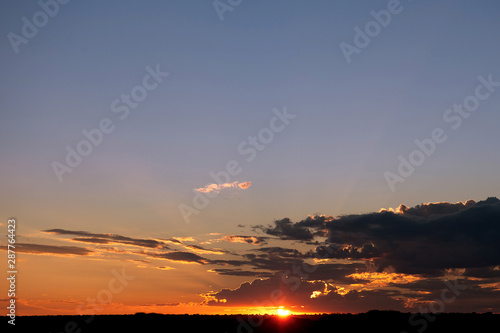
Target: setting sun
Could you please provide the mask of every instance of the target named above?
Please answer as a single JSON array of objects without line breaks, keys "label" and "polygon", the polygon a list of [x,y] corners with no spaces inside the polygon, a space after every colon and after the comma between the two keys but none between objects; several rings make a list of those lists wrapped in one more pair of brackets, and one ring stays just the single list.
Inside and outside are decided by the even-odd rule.
[{"label": "setting sun", "polygon": [[279,308],[278,310],[277,308],[277,314],[282,317],[285,317],[290,315],[290,311],[283,308]]}]

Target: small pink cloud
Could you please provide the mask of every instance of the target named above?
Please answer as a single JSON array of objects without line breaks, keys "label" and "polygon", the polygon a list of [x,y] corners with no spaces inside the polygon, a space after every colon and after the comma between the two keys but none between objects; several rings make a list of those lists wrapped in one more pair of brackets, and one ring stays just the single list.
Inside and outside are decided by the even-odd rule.
[{"label": "small pink cloud", "polygon": [[246,189],[251,186],[251,182],[249,181],[247,182],[243,182],[237,185],[242,189]]},{"label": "small pink cloud", "polygon": [[197,191],[202,193],[219,192],[223,189],[228,188],[235,188],[246,189],[250,187],[251,183],[250,181],[246,182],[240,182],[236,181],[231,183],[217,184],[211,184],[205,186],[205,187],[194,189]]}]

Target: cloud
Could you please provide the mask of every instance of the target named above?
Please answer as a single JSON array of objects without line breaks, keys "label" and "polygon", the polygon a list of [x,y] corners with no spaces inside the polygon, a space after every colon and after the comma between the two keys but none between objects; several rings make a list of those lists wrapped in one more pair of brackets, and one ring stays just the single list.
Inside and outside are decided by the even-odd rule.
[{"label": "cloud", "polygon": [[251,182],[249,181],[245,182],[241,182],[235,181],[231,183],[215,184],[209,184],[204,187],[195,189],[197,191],[202,193],[219,192],[223,189],[230,188],[235,188],[246,189],[251,186]]},{"label": "cloud", "polygon": [[[226,259],[216,260],[208,259],[198,254],[223,255],[231,254],[227,250],[216,248],[212,249],[192,244],[185,244],[181,241],[197,241],[191,237],[174,237],[170,239],[157,240],[153,239],[132,238],[120,235],[104,233],[94,233],[86,231],[79,231],[60,229],[50,229],[42,232],[58,235],[76,235],[81,237],[75,237],[70,239],[71,241],[87,243],[99,245],[97,249],[121,255],[135,255],[146,256],[159,259],[164,259],[176,262],[188,263],[220,265],[229,266],[240,266],[252,263],[247,260],[232,260]],[[146,248],[153,250],[163,250],[168,249],[166,242],[172,243],[178,246],[182,246],[191,252],[184,251],[158,252],[144,250],[136,251],[132,251],[104,245],[112,244],[131,245]],[[230,235],[222,239],[232,242],[240,242],[258,245],[263,244],[266,237],[242,236]],[[80,249],[75,247],[65,247],[68,249]],[[150,263],[148,260],[143,262]],[[163,269],[163,266],[158,268]]]},{"label": "cloud", "polygon": [[395,212],[385,210],[375,213],[342,216],[335,218],[328,216],[309,216],[304,220],[294,223],[288,218],[274,221],[274,225],[266,226],[253,226],[254,230],[261,230],[282,240],[296,240],[308,243],[319,236],[327,236],[326,241],[315,249],[316,254],[328,252],[327,257],[333,259],[372,259],[382,269],[392,266],[399,272],[440,275],[444,269],[457,268],[487,267],[500,265],[500,229],[500,201],[494,197],[478,202],[470,200],[465,203],[428,203],[409,208],[403,205]]},{"label": "cloud", "polygon": [[477,203],[469,201],[465,204],[450,204],[444,203],[420,205],[412,208],[401,209],[402,213],[384,212],[343,216],[325,222],[322,226],[302,221],[293,224],[289,219],[277,221],[275,228],[266,231],[267,233],[276,235],[282,239],[293,239],[300,240],[309,239],[319,232],[324,232],[328,237],[325,245],[317,246],[316,253],[328,251],[328,257],[334,259],[372,259],[381,269],[390,266],[401,272],[439,275],[446,268],[463,268],[486,267],[500,265],[500,226],[500,201],[494,197]]},{"label": "cloud", "polygon": [[214,272],[220,275],[239,276],[244,276],[259,277],[263,278],[272,276],[273,274],[269,272],[264,272],[252,270],[247,270],[235,269],[225,268],[217,269],[218,268],[209,270],[209,272]]},{"label": "cloud", "polygon": [[[252,226],[254,231],[262,231],[278,240],[300,241],[300,248],[306,248],[315,241],[315,248],[304,252],[294,248],[273,246],[254,248],[241,255],[244,260],[234,262],[243,268],[233,268],[231,263],[218,263],[228,266],[209,270],[222,275],[245,276],[256,280],[244,283],[235,289],[225,289],[207,294],[206,305],[258,307],[262,304],[274,306],[285,304],[290,306],[301,307],[301,311],[361,312],[376,308],[404,311],[426,307],[441,296],[445,280],[452,281],[458,278],[457,283],[467,286],[455,303],[447,304],[446,311],[499,311],[500,279],[500,200],[493,198],[477,202],[472,200],[456,203],[439,202],[422,204],[414,207],[401,206],[395,211],[383,210],[377,213],[340,216],[336,218],[329,216],[309,216],[304,220],[293,222],[287,218],[279,220],[268,226]],[[226,236],[228,241],[255,243],[247,235]],[[272,304],[271,298],[282,292],[283,299]]]},{"label": "cloud", "polygon": [[91,254],[93,251],[85,248],[72,246],[62,246],[46,245],[27,243],[16,243],[16,251],[21,252],[33,254],[45,254],[68,255],[79,255],[83,256]]},{"label": "cloud", "polygon": [[239,188],[244,189],[246,189],[251,186],[251,182],[249,181],[245,182],[243,182],[238,184]]},{"label": "cloud", "polygon": [[[364,312],[375,309],[382,310],[395,310],[407,312],[410,308],[418,311],[420,307],[429,308],[429,304],[441,299],[443,291],[451,285],[460,286],[460,294],[456,301],[446,304],[446,311],[453,312],[470,312],[472,308],[482,312],[498,309],[498,298],[500,294],[500,283],[478,284],[476,280],[469,280],[459,277],[455,282],[451,276],[445,284],[443,277],[435,278],[426,278],[421,276],[387,272],[365,272],[351,274],[342,281],[337,281],[334,274],[325,279],[309,278],[300,280],[298,275],[277,273],[268,278],[261,278],[248,282],[243,283],[235,289],[224,289],[206,294],[205,304],[211,306],[225,306],[254,307],[260,309],[264,307],[274,307],[285,305],[290,308],[298,308],[302,311],[317,312]],[[345,265],[338,266],[343,272],[340,276],[347,274]],[[334,273],[333,267],[329,267],[329,271]],[[453,295],[451,290],[446,296]]]},{"label": "cloud", "polygon": [[[332,244],[325,246],[324,245],[316,247],[316,253],[319,253],[324,257],[339,259],[367,259],[376,258],[380,256],[381,254],[378,249],[371,244],[365,244],[361,247],[356,247],[352,245],[347,245]],[[311,257],[314,253],[310,253]]]},{"label": "cloud", "polygon": [[182,304],[183,303],[177,302],[168,302],[170,303],[165,303],[147,304],[142,304],[139,306],[146,306],[150,307],[151,306],[155,307],[166,306],[168,307],[173,306],[178,306]]},{"label": "cloud", "polygon": [[42,232],[60,235],[76,235],[81,237],[72,238],[73,241],[100,244],[116,243],[119,244],[150,248],[168,249],[168,246],[162,241],[151,239],[132,238],[130,237],[114,234],[96,233],[92,233],[85,231],[77,231],[61,229],[49,229]]},{"label": "cloud", "polygon": [[172,251],[174,252],[160,253],[151,253],[150,255],[153,257],[184,263],[195,263],[204,265],[210,263],[210,260],[209,260],[198,255],[190,252],[178,251]]},{"label": "cloud", "polygon": [[169,243],[182,244],[182,242],[180,240],[172,238],[168,239],[159,238],[159,240],[163,241],[164,242]]},{"label": "cloud", "polygon": [[138,259],[129,259],[125,261],[127,261],[141,263],[151,263],[151,261],[150,260]]},{"label": "cloud", "polygon": [[[355,281],[355,279],[350,275],[360,272],[372,271],[367,265],[363,263],[350,261],[351,262],[333,263],[324,263],[318,264],[314,266],[309,266],[311,268],[307,274],[307,279],[316,281],[317,280],[334,282],[341,284],[346,284],[359,283],[359,281]],[[289,270],[293,270],[293,268]]]},{"label": "cloud", "polygon": [[222,255],[228,253],[228,251],[220,249],[207,249],[197,245],[184,245],[185,248],[188,249],[192,250],[193,252],[205,254],[211,254]]},{"label": "cloud", "polygon": [[264,226],[261,225],[253,226],[253,230],[261,230],[270,235],[276,236],[282,239],[305,241],[310,241],[317,236],[324,236],[323,230],[326,224],[332,221],[333,217],[329,216],[318,215],[314,216],[309,216],[304,220],[294,223],[288,218],[284,218],[280,220],[275,220],[274,225]]},{"label": "cloud", "polygon": [[165,266],[164,266],[155,267],[158,269],[163,270],[170,270],[174,269],[173,267]]},{"label": "cloud", "polygon": [[247,265],[248,263],[248,261],[244,260],[211,260],[210,263],[213,264],[227,266],[240,266]]},{"label": "cloud", "polygon": [[458,202],[454,204],[447,202],[427,203],[423,203],[414,207],[410,208],[403,204],[402,204],[395,210],[391,208],[387,209],[381,209],[380,212],[388,211],[393,212],[404,215],[410,215],[422,217],[427,217],[441,215],[452,214],[473,206],[477,203],[473,200],[469,200],[464,203],[462,202]]},{"label": "cloud", "polygon": [[311,232],[309,228],[305,227],[300,223],[293,224],[289,218],[285,218],[280,220],[276,220],[274,228],[268,227],[270,228],[263,229],[268,235],[278,236],[283,239],[308,240],[312,240],[314,236]]},{"label": "cloud", "polygon": [[[119,235],[55,229],[45,231],[53,234],[75,236],[71,241],[98,245],[96,249],[104,249],[112,243],[143,247],[132,253],[130,249],[117,249],[116,253],[134,254],[150,259],[168,260],[172,262],[204,265],[208,271],[220,275],[251,280],[234,289],[225,289],[207,294],[205,305],[243,306],[250,307],[269,301],[273,291],[281,290],[289,306],[304,306],[301,311],[322,312],[326,311],[353,312],[367,311],[374,308],[406,311],[424,306],[439,298],[444,287],[443,280],[457,278],[468,288],[456,303],[445,310],[471,310],[461,302],[471,302],[473,310],[500,311],[497,300],[500,293],[500,199],[489,198],[478,202],[470,200],[464,203],[427,203],[412,207],[402,205],[395,211],[384,210],[371,213],[335,217],[316,215],[294,222],[287,218],[276,220],[270,225],[249,226],[255,232],[265,232],[264,236],[243,234],[222,236],[209,242],[220,241],[248,244],[243,252],[201,246],[192,238],[172,238],[168,240],[134,238]],[[90,250],[74,247],[53,247],[52,252],[90,254]],[[149,263],[151,268],[169,270],[168,266]],[[167,242],[181,251],[164,250]],[[47,253],[51,248],[39,249],[40,253]]]},{"label": "cloud", "polygon": [[[241,266],[251,267],[255,272],[255,274],[243,274],[239,269],[227,268],[226,270],[214,269],[213,272],[224,272],[224,275],[235,275],[258,276],[268,276],[273,273],[287,269],[295,265],[300,265],[307,255],[299,252],[298,250],[275,247],[269,247],[255,250],[250,250],[252,253],[241,254],[241,260],[210,260],[209,264],[238,267]],[[262,272],[263,269],[267,272]],[[231,274],[232,271],[235,274]]]},{"label": "cloud", "polygon": [[320,281],[304,281],[297,287],[295,279],[277,274],[267,279],[256,279],[251,282],[245,282],[235,289],[226,289],[207,295],[206,305],[213,306],[240,306],[261,308],[266,307],[276,307],[285,304],[289,307],[299,307],[300,311],[321,312],[325,311],[338,312],[353,312],[368,311],[374,309],[404,309],[404,303],[391,297],[395,293],[383,290],[377,291],[359,291],[353,290],[346,292],[334,285]]},{"label": "cloud", "polygon": [[228,235],[223,237],[222,236],[221,240],[231,242],[248,243],[246,244],[258,245],[265,244],[268,237],[244,236],[246,235]]},{"label": "cloud", "polygon": [[264,247],[256,249],[251,251],[265,253],[266,255],[270,257],[289,258],[304,258],[308,257],[307,255],[303,254],[297,250],[296,249],[292,249],[279,247]]},{"label": "cloud", "polygon": [[388,212],[346,216],[339,219],[328,225],[329,235],[329,241],[338,244],[346,244],[361,248],[367,244],[372,244],[381,255],[376,261],[383,266],[391,265],[402,272],[413,272],[424,273],[428,270],[441,270],[449,268],[464,268],[500,265],[500,244],[497,240],[500,236],[500,201],[494,197],[451,213],[433,213],[425,217],[408,214],[396,214]]},{"label": "cloud", "polygon": [[366,271],[359,273],[354,273],[345,277],[352,278],[357,281],[362,280],[369,283],[364,284],[364,288],[378,288],[387,286],[391,284],[395,284],[402,285],[415,282],[421,280],[422,277],[415,275],[396,273],[387,271],[381,272]]},{"label": "cloud", "polygon": [[189,237],[173,237],[173,241],[176,241],[180,243],[184,241],[188,241],[192,242],[196,241],[193,237],[187,236]]},{"label": "cloud", "polygon": [[87,243],[104,244],[112,243],[111,242],[111,241],[107,239],[94,237],[77,237],[70,240],[75,241]]},{"label": "cloud", "polygon": [[248,260],[247,264],[253,266],[254,268],[268,270],[274,272],[288,269],[291,267],[300,265],[303,261],[303,258],[293,257],[283,257],[274,255],[264,254],[258,255],[251,253],[253,254],[244,254],[243,256]]},{"label": "cloud", "polygon": [[464,276],[472,277],[477,278],[500,278],[500,266],[491,266],[489,267],[481,267],[467,268],[464,273]]}]

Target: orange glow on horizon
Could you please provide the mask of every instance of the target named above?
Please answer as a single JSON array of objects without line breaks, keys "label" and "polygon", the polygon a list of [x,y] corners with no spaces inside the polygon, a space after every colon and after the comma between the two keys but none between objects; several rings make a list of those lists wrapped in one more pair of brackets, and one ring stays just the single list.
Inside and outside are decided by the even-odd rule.
[{"label": "orange glow on horizon", "polygon": [[283,307],[279,307],[277,310],[277,315],[281,317],[288,317],[290,314],[290,310],[288,310]]}]

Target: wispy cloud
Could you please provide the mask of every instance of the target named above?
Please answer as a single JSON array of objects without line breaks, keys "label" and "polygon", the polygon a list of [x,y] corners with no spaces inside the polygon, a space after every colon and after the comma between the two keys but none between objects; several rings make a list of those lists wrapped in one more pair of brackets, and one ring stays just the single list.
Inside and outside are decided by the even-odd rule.
[{"label": "wispy cloud", "polygon": [[175,268],[168,266],[160,266],[155,268],[158,268],[156,269],[165,270],[172,270]]},{"label": "wispy cloud", "polygon": [[196,245],[184,245],[185,248],[197,253],[206,254],[211,254],[222,255],[228,253],[228,251],[220,249],[209,249]]},{"label": "wispy cloud", "polygon": [[246,189],[251,186],[251,182],[249,181],[245,182],[241,182],[235,181],[231,183],[217,184],[209,184],[204,187],[195,189],[197,191],[202,193],[219,192],[223,189],[230,188],[235,188]]},{"label": "wispy cloud", "polygon": [[151,239],[133,238],[125,236],[115,234],[101,233],[93,233],[85,231],[77,231],[61,229],[52,229],[48,230],[44,230],[44,232],[53,234],[62,235],[69,235],[84,236],[72,238],[72,241],[99,244],[105,244],[112,243],[142,247],[153,248],[160,248],[165,249],[169,247],[163,242],[158,240]]},{"label": "wispy cloud", "polygon": [[46,245],[27,243],[16,243],[16,251],[25,253],[38,254],[44,254],[67,255],[81,255],[83,256],[91,254],[93,251],[85,248],[72,246],[64,246]]},{"label": "wispy cloud", "polygon": [[200,264],[205,265],[203,264],[208,264],[210,261],[196,254],[190,252],[178,251],[171,251],[173,252],[161,253],[155,253],[149,254],[153,257],[164,259],[177,262],[184,263],[193,263]]},{"label": "wispy cloud", "polygon": [[230,242],[234,242],[245,243],[255,245],[259,245],[264,244],[266,239],[268,239],[268,237],[258,237],[254,236],[238,235],[228,235],[221,238],[222,240]]}]

